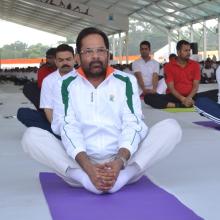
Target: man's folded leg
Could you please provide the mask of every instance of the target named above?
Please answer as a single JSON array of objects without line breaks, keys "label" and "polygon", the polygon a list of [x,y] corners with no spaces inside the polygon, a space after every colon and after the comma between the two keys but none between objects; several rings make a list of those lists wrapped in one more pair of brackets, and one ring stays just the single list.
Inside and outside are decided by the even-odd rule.
[{"label": "man's folded leg", "polygon": [[139,170],[134,177],[130,179],[129,183],[135,182],[136,181],[145,173],[148,168],[154,164],[170,154],[174,148],[180,141],[182,136],[182,132],[181,128],[176,120],[172,119],[166,119],[160,122],[159,122],[152,127],[149,132],[145,139],[142,142],[138,150],[132,157],[129,161],[129,165],[131,165],[135,163],[139,168]]},{"label": "man's folded leg", "polygon": [[69,184],[75,186],[80,186],[80,184],[69,177],[66,173],[66,172],[69,167],[74,168],[80,168],[78,164],[72,159],[68,156],[60,140],[55,137],[54,135],[47,131],[39,128],[33,127],[29,127],[25,132],[22,139],[22,146],[25,152],[29,154],[32,158],[41,163],[45,165],[53,170]]}]

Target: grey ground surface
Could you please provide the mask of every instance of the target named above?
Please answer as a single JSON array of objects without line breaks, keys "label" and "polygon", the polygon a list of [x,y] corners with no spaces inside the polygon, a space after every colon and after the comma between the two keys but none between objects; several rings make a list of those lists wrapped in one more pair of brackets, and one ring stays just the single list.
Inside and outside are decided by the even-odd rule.
[{"label": "grey ground surface", "polygon": [[[220,220],[220,174],[219,170],[220,164],[220,131],[201,127],[192,123],[193,121],[206,120],[206,119],[193,112],[189,113],[168,113],[161,110],[155,110],[143,104],[143,111],[145,116],[145,120],[148,126],[151,126],[157,122],[166,118],[175,118],[180,124],[183,130],[183,137],[181,142],[169,156],[152,167],[147,171],[147,175],[157,184],[169,192],[173,194],[183,203],[206,220]],[[21,87],[10,84],[0,84],[0,102],[4,103],[0,107],[0,172],[1,176],[0,181],[0,219],[5,220],[51,220],[50,214],[41,189],[38,176],[40,171],[48,171],[49,169],[39,164],[28,157],[22,150],[20,142],[25,127],[12,117],[7,119],[5,116],[14,116],[19,107],[32,106],[22,94]],[[201,85],[201,91],[211,88],[215,88],[215,85]]]}]

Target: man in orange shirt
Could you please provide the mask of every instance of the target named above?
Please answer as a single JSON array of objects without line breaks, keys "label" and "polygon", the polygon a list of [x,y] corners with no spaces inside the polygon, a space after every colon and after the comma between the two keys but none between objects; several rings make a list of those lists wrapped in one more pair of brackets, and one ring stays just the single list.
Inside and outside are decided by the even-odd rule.
[{"label": "man in orange shirt", "polygon": [[199,87],[200,75],[200,68],[198,63],[194,61],[189,59],[190,55],[190,43],[184,40],[182,40],[177,43],[177,53],[178,55],[176,59],[165,65],[164,73],[165,75],[165,80],[168,88],[165,95],[155,94],[147,94],[144,98],[145,103],[155,108],[159,108],[160,109],[164,108],[187,107],[192,107],[194,103],[194,100]]}]

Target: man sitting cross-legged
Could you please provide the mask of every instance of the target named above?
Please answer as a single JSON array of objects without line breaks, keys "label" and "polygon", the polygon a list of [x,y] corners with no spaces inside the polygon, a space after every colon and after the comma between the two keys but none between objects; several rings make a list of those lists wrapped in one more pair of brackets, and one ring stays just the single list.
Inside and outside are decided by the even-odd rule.
[{"label": "man sitting cross-legged", "polygon": [[164,94],[166,90],[166,84],[163,79],[159,80],[159,69],[160,67],[158,62],[151,58],[150,54],[151,50],[151,45],[149,41],[142,41],[139,46],[140,48],[140,53],[141,57],[137,60],[135,60],[132,64],[132,69],[136,77],[138,82],[140,95],[143,96],[147,94],[153,94],[157,93],[160,94]]},{"label": "man sitting cross-legged", "polygon": [[[113,193],[119,190],[125,185],[137,181],[146,171],[150,166],[170,153],[181,138],[181,129],[177,122],[173,119],[167,119],[156,124],[149,130],[142,119],[142,113],[137,84],[135,77],[131,75],[112,68],[108,65],[109,61],[109,42],[107,36],[101,31],[93,27],[84,29],[79,33],[76,44],[81,67],[77,71],[77,76],[68,78],[63,83],[62,88],[62,94],[65,106],[65,117],[62,124],[59,119],[52,121],[54,131],[61,131],[62,142],[56,138],[51,133],[39,128],[28,128],[23,137],[22,141],[23,149],[35,159],[51,168],[69,184],[75,186],[80,186],[94,193],[99,194],[106,192]],[[70,80],[67,93],[65,88]]]}]

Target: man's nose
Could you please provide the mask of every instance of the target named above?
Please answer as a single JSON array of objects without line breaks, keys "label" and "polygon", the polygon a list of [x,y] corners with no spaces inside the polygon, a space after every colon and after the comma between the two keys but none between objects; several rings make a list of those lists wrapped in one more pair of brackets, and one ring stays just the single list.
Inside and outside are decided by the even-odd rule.
[{"label": "man's nose", "polygon": [[97,52],[98,51],[93,51],[92,55],[92,59],[95,60],[99,60],[100,56]]},{"label": "man's nose", "polygon": [[100,57],[99,53],[97,52],[99,51],[93,50],[92,55],[93,59],[94,58]]},{"label": "man's nose", "polygon": [[65,65],[69,63],[67,62],[69,61],[65,60],[63,61],[63,65]]}]

